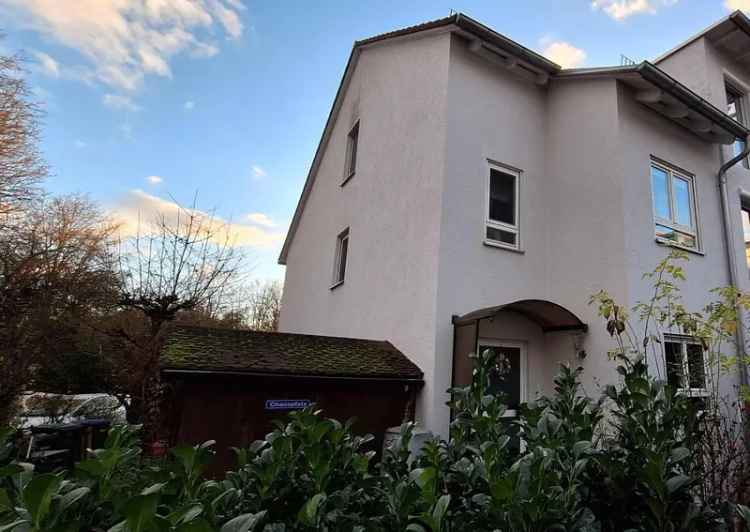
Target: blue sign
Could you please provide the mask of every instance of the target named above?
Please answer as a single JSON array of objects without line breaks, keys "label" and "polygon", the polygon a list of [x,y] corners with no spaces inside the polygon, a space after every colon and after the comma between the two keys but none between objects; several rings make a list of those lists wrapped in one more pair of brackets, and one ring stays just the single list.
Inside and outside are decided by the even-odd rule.
[{"label": "blue sign", "polygon": [[313,401],[306,399],[270,399],[265,401],[265,410],[298,410],[303,409],[311,405]]}]

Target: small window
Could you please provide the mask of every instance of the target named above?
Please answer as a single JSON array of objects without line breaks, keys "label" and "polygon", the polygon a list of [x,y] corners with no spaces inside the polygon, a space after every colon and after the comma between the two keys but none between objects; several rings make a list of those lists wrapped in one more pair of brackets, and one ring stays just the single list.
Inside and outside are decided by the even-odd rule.
[{"label": "small window", "polygon": [[699,249],[697,226],[696,207],[693,177],[661,164],[652,162],[651,169],[651,176],[653,207],[655,222],[655,234],[658,239],[668,241],[688,248]]},{"label": "small window", "polygon": [[[743,125],[747,124],[748,115],[745,106],[745,95],[740,91],[727,84],[726,88],[727,110],[727,114],[736,121]],[[745,141],[737,139],[733,146],[733,157],[741,154],[745,149]],[[743,163],[746,168],[748,167],[748,162],[746,159]]]},{"label": "small window", "polygon": [[346,160],[346,166],[344,178],[344,182],[348,181],[352,177],[353,177],[356,171],[358,143],[359,121],[358,120],[348,134]]},{"label": "small window", "polygon": [[489,170],[487,204],[485,230],[485,241],[490,244],[515,249],[519,249],[519,223],[520,173],[492,165]]},{"label": "small window", "polygon": [[349,230],[348,228],[338,235],[337,240],[335,259],[334,263],[333,282],[332,287],[335,287],[343,283],[345,279],[348,252]]},{"label": "small window", "polygon": [[681,393],[694,397],[704,397],[708,395],[706,379],[706,367],[703,347],[697,339],[689,337],[666,335],[664,339],[664,351],[667,380],[668,384]]},{"label": "small window", "polygon": [[748,269],[748,273],[750,276],[750,206],[743,203],[741,211],[742,225],[744,245],[745,250],[746,262]]}]

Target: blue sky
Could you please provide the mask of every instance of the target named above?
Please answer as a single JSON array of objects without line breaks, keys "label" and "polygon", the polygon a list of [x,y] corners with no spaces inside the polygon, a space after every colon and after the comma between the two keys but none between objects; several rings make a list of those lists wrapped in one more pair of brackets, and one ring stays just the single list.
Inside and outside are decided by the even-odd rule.
[{"label": "blue sky", "polygon": [[276,259],[354,40],[462,11],[515,40],[570,66],[598,66],[618,64],[622,53],[636,60],[653,58],[737,8],[750,11],[750,0],[594,0],[516,1],[500,0],[332,1],[168,0],[0,0],[0,28],[7,36],[0,44],[5,52],[23,50],[29,61],[30,83],[39,99],[46,102],[42,149],[53,171],[46,188],[54,193],[85,192],[127,222],[137,216],[171,209],[173,200],[188,205],[197,192],[199,206],[231,222],[241,244],[247,247],[257,278],[283,278],[283,271]]}]

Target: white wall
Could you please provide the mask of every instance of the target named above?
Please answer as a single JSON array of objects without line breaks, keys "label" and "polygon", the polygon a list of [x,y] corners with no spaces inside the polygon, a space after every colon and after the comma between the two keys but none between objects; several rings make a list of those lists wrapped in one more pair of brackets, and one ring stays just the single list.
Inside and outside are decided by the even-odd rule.
[{"label": "white wall", "polygon": [[[435,369],[434,342],[437,256],[445,135],[445,121],[449,36],[443,35],[382,44],[363,50],[330,140],[288,256],[280,322],[281,331],[390,340],[424,371],[426,384],[417,407],[421,418],[429,424],[434,409],[432,384]],[[350,227],[349,254],[345,284],[330,290],[336,237],[346,227]],[[360,117],[357,174],[342,188],[347,133],[356,119]]]}]

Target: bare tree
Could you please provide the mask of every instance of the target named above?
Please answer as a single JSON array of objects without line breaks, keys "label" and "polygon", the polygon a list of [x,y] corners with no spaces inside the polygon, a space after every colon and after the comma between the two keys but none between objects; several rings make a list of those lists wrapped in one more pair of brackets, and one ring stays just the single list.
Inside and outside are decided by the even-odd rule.
[{"label": "bare tree", "polygon": [[269,281],[262,283],[256,281],[251,288],[248,300],[249,304],[245,312],[246,316],[246,324],[249,329],[263,331],[277,331],[280,312],[282,289],[281,281]]},{"label": "bare tree", "polygon": [[126,358],[116,366],[123,370],[119,377],[123,389],[128,390],[128,415],[131,422],[143,422],[147,443],[158,440],[160,425],[160,403],[162,390],[159,367],[159,357],[166,326],[181,314],[208,309],[219,313],[227,292],[239,278],[243,256],[233,245],[233,238],[227,225],[200,211],[193,205],[189,208],[180,207],[173,217],[162,216],[137,236],[124,244],[120,256],[120,268],[122,292],[118,305],[126,312],[121,315],[122,320],[113,330],[114,335],[125,343],[119,352]]},{"label": "bare tree", "polygon": [[18,207],[19,202],[27,201],[36,196],[38,184],[47,176],[47,167],[43,161],[38,149],[40,108],[31,98],[29,89],[23,74],[19,57],[0,56],[0,215],[9,213]]},{"label": "bare tree", "polygon": [[115,228],[94,204],[82,197],[72,196],[54,199],[38,199],[27,203],[25,207],[5,216],[10,222],[0,227],[0,424],[7,422],[12,415],[15,399],[29,382],[35,365],[47,354],[63,348],[65,341],[73,336],[80,323],[88,320],[91,315],[103,312],[115,292],[116,275],[111,260],[110,247]]}]

